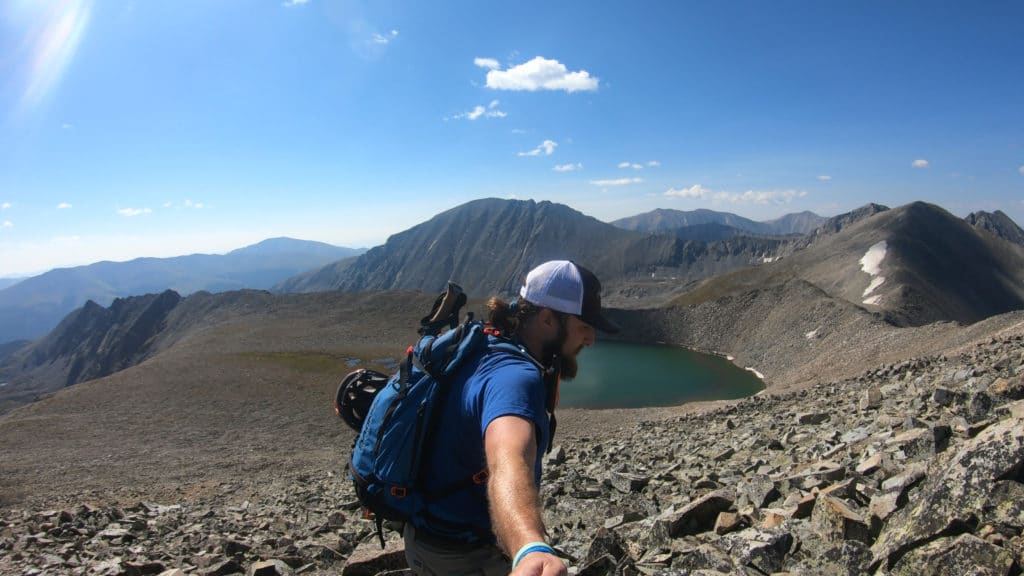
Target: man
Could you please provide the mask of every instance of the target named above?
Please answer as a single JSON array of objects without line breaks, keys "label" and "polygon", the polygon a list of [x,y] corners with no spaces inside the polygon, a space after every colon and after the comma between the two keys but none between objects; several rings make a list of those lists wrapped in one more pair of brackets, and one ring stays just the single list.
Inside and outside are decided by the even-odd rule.
[{"label": "man", "polygon": [[406,558],[415,574],[432,576],[491,575],[542,576],[566,575],[566,567],[546,542],[539,498],[542,455],[551,443],[559,377],[570,379],[576,375],[576,357],[583,348],[595,342],[595,328],[614,333],[618,329],[601,315],[600,282],[590,271],[570,261],[549,261],[530,271],[517,301],[508,303],[494,297],[488,302],[491,338],[510,338],[525,354],[494,350],[467,362],[456,377],[439,419],[425,473],[428,493],[434,494],[424,513],[405,525]]}]

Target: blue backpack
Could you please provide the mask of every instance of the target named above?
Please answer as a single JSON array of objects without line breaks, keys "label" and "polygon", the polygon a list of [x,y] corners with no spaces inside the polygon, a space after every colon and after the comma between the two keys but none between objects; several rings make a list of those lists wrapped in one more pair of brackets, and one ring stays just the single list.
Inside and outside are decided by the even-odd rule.
[{"label": "blue backpack", "polygon": [[[336,412],[358,432],[348,469],[359,499],[367,513],[375,516],[380,543],[384,546],[382,525],[384,520],[407,522],[431,500],[486,481],[486,469],[437,493],[425,493],[420,476],[437,414],[445,402],[452,378],[467,360],[476,358],[490,350],[499,350],[525,357],[536,363],[526,351],[468,314],[466,321],[458,325],[459,311],[466,299],[457,285],[449,284],[448,291],[439,297],[431,313],[421,321],[420,338],[416,345],[409,347],[397,373],[390,377],[368,370],[358,370],[349,374],[339,386],[335,402]],[[446,324],[449,328],[445,333],[439,333]]]}]

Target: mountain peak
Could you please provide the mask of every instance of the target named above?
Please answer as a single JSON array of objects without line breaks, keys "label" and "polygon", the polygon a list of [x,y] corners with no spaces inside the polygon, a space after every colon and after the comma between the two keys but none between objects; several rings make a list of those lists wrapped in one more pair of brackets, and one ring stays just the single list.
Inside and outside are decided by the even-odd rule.
[{"label": "mountain peak", "polygon": [[1011,218],[1001,211],[997,210],[992,213],[981,211],[972,213],[965,218],[965,221],[976,229],[985,231],[1005,240],[1018,244],[1024,245],[1024,232]]}]

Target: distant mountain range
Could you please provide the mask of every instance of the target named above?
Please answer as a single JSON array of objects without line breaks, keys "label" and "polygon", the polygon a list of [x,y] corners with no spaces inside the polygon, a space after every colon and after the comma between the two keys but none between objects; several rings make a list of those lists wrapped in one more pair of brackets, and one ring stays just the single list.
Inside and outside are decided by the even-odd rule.
[{"label": "distant mountain range", "polygon": [[517,289],[527,271],[541,261],[558,258],[572,259],[596,272],[611,292],[627,299],[643,298],[648,304],[657,304],[701,279],[777,258],[790,251],[790,238],[765,236],[731,236],[712,242],[682,238],[674,234],[657,234],[628,230],[587,216],[565,205],[527,200],[479,199],[452,209],[391,237],[383,244],[350,261],[330,265],[280,286],[288,291],[307,292],[330,290],[356,291],[410,289],[432,292],[442,289],[450,279],[460,283],[470,294],[511,294]]},{"label": "distant mountain range", "polygon": [[[466,203],[392,237],[385,243],[350,261],[325,267],[288,284],[295,291],[439,290],[450,279],[459,282],[471,295],[514,295],[525,273],[536,264],[551,258],[571,258],[594,270],[604,283],[606,303],[625,307],[665,305],[677,297],[710,297],[800,277],[833,296],[882,315],[897,325],[917,325],[945,319],[968,324],[1001,312],[1024,308],[1024,246],[1019,242],[1020,228],[1002,213],[978,212],[963,220],[936,206],[919,202],[892,210],[874,203],[826,220],[809,213],[792,215],[769,223],[757,223],[731,214],[706,211],[686,212],[659,210],[607,225],[563,205],[543,202],[486,199]],[[704,242],[686,237],[687,229],[723,238]],[[801,235],[778,236],[773,234],[809,229]],[[741,226],[756,232],[740,234]]]},{"label": "distant mountain range", "polygon": [[171,289],[185,295],[201,290],[219,292],[245,288],[268,289],[290,277],[341,259],[361,254],[365,249],[342,248],[322,243],[286,238],[274,238],[221,255],[200,254],[169,258],[141,258],[126,262],[102,262],[86,266],[58,269],[16,282],[0,291],[0,342],[34,339],[46,334],[70,312],[90,301],[103,306],[109,305],[115,298],[161,292]]},{"label": "distant mountain range", "polygon": [[[790,214],[771,221],[757,222],[731,213],[700,209],[692,211],[682,211],[667,209],[657,209],[646,213],[613,221],[612,225],[628,230],[657,233],[672,232],[689,239],[700,240],[716,240],[739,235],[770,235],[779,236],[808,234],[829,220],[808,211]],[[701,234],[701,230],[707,230],[706,236]]]},{"label": "distant mountain range", "polygon": [[[657,341],[700,342],[714,350],[756,345],[747,337],[754,334],[760,350],[779,350],[765,344],[776,331],[793,341],[792,326],[813,327],[798,334],[800,340],[824,337],[836,328],[834,315],[841,310],[848,329],[869,330],[863,322],[889,326],[918,326],[942,320],[968,324],[1008,311],[1024,309],[1024,250],[1019,227],[1004,215],[979,212],[961,220],[937,206],[918,202],[892,209],[874,204],[826,220],[806,235],[781,237],[737,236],[710,242],[680,239],[679,235],[631,231],[595,220],[563,205],[544,202],[486,199],[464,204],[390,238],[384,245],[276,283],[308,291],[368,292],[403,290],[437,293],[450,278],[457,281],[473,296],[514,295],[528,269],[550,258],[571,258],[593,269],[603,281],[605,304],[638,334]],[[0,380],[10,382],[0,400],[16,406],[48,391],[112,373],[152,356],[208,323],[251,313],[253,307],[272,300],[267,292],[237,291],[215,296],[203,292],[184,298],[174,290],[117,300],[106,308],[92,301],[73,311],[46,337],[27,345],[0,345]],[[368,308],[363,314],[413,316],[394,307],[411,299],[409,295],[386,295],[388,310]],[[268,254],[291,255],[278,244],[235,251],[273,261]],[[276,306],[319,301],[306,296],[284,294],[273,297]],[[755,352],[741,348],[738,352],[758,361]],[[769,302],[770,310],[759,310],[757,302]],[[333,314],[330,308],[304,313]],[[720,349],[710,333],[723,337]],[[694,226],[725,226],[708,221]],[[645,320],[650,312],[657,322]]]}]

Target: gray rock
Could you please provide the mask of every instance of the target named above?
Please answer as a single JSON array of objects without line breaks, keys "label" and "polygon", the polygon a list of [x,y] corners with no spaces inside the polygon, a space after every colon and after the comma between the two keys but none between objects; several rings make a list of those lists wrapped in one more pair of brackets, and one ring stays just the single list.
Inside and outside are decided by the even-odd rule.
[{"label": "gray rock", "polygon": [[648,476],[623,472],[615,472],[613,471],[610,476],[610,481],[613,487],[619,491],[628,494],[640,491],[650,482],[651,478]]},{"label": "gray rock", "polygon": [[866,544],[855,541],[843,541],[835,544],[820,553],[808,554],[789,568],[792,574],[807,574],[837,576],[859,576],[870,573],[871,553]]},{"label": "gray rock", "polygon": [[680,570],[679,574],[696,574],[700,573],[709,574],[718,573],[734,575],[739,574],[748,574],[743,568],[738,567],[728,552],[713,545],[703,544],[694,549],[682,553],[672,561],[671,568]]},{"label": "gray rock", "polygon": [[829,420],[831,416],[828,412],[806,412],[797,414],[796,418],[796,422],[801,425],[813,425],[820,424]]},{"label": "gray rock", "polygon": [[672,514],[668,520],[670,528],[669,535],[674,538],[713,530],[715,522],[719,513],[726,511],[733,507],[735,503],[735,493],[729,489],[721,489],[704,496],[690,503],[676,513]]},{"label": "gray rock", "polygon": [[943,451],[948,445],[948,440],[952,430],[947,426],[935,426],[931,428],[914,428],[901,433],[890,439],[886,443],[887,450],[894,451],[899,451],[910,461],[920,461],[925,460]]},{"label": "gray rock", "polygon": [[834,542],[845,540],[854,540],[866,543],[870,543],[870,532],[868,524],[863,517],[842,500],[831,496],[823,496],[818,498],[811,516],[811,524],[817,534],[827,541]]},{"label": "gray rock", "polygon": [[241,566],[233,559],[228,559],[217,562],[206,568],[199,570],[198,573],[202,576],[227,576],[233,574],[243,573],[244,572]]},{"label": "gray rock", "polygon": [[274,559],[253,563],[246,572],[246,576],[291,576],[293,572],[292,568],[281,560]]},{"label": "gray rock", "polygon": [[864,411],[876,409],[881,405],[883,397],[881,389],[877,386],[871,386],[863,391],[859,404],[860,411]]},{"label": "gray rock", "polygon": [[996,530],[1009,537],[1015,536],[1020,527],[1024,526],[1024,484],[1014,480],[1000,480],[993,483],[992,488],[989,492],[987,501],[981,511],[981,522],[991,526]]},{"label": "gray rock", "polygon": [[792,535],[784,529],[774,529],[768,530],[756,528],[749,528],[740,532],[724,536],[721,541],[721,545],[725,548],[736,563],[743,566],[750,566],[762,573],[769,574],[780,571],[782,567],[786,556],[792,547],[794,540]]},{"label": "gray rock", "polygon": [[740,514],[733,512],[721,512],[716,519],[714,528],[714,532],[720,536],[739,529],[742,525],[742,520]]},{"label": "gray rock", "polygon": [[1024,376],[1016,376],[1008,378],[997,378],[988,389],[988,393],[1004,398],[1012,400],[1019,400],[1024,399]]},{"label": "gray rock", "polygon": [[886,526],[872,548],[874,564],[891,568],[907,552],[941,535],[973,530],[979,523],[979,512],[988,500],[997,480],[1017,476],[1024,467],[1024,422],[1017,419],[1007,419],[987,429],[961,447],[956,453],[934,464],[935,475],[926,480],[915,503],[903,511]]},{"label": "gray rock", "polygon": [[382,572],[403,569],[407,567],[404,548],[404,542],[398,538],[387,539],[385,549],[381,549],[378,541],[374,539],[364,541],[355,548],[341,572],[342,576],[373,576]]},{"label": "gray rock", "polygon": [[737,488],[737,505],[742,507],[746,504],[750,504],[756,508],[763,508],[778,499],[781,495],[774,481],[766,476],[758,475],[741,482]]},{"label": "gray rock", "polygon": [[915,485],[926,477],[926,467],[922,464],[912,464],[901,472],[883,481],[881,485],[881,489],[886,492],[898,492],[901,498],[905,495],[906,491]]},{"label": "gray rock", "polygon": [[954,392],[946,388],[936,387],[932,394],[932,401],[939,406],[948,406],[953,403],[956,395]]},{"label": "gray rock", "polygon": [[958,537],[940,538],[908,552],[891,569],[890,576],[918,576],[925,574],[940,576],[961,576],[967,574],[982,576],[1008,576],[1015,563],[1014,555],[1008,550],[991,544],[971,534],[964,534]]},{"label": "gray rock", "polygon": [[593,540],[592,540],[582,561],[583,565],[591,565],[599,562],[602,558],[611,557],[613,566],[618,566],[623,559],[629,558],[629,554],[627,544],[622,537],[615,531],[602,528],[598,530]]}]

